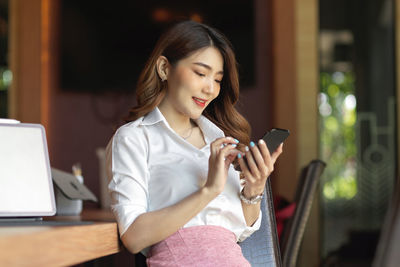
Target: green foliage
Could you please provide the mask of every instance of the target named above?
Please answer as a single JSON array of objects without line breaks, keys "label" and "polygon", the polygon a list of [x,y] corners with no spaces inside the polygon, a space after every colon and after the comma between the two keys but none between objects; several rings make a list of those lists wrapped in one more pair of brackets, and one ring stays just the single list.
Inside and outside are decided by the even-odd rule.
[{"label": "green foliage", "polygon": [[320,74],[320,94],[319,98],[320,128],[320,150],[321,158],[327,163],[327,167],[324,173],[323,191],[323,196],[326,201],[337,199],[351,199],[357,194],[356,169],[355,163],[356,151],[355,139],[356,107],[356,100],[354,94],[354,74],[351,72],[344,73],[340,72],[328,73],[324,72]]},{"label": "green foliage", "polygon": [[12,79],[12,72],[8,69],[4,67],[0,67],[0,91],[3,90],[7,90],[11,83]]}]

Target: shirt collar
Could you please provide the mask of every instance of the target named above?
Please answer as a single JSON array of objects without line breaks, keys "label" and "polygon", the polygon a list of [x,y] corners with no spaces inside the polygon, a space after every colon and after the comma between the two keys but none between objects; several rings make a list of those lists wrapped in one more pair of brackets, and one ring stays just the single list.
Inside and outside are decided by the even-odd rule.
[{"label": "shirt collar", "polygon": [[[212,122],[207,118],[202,115],[197,119],[195,121],[198,125],[202,131],[204,135],[206,143],[210,143],[216,139],[224,136],[224,132],[219,128]],[[172,130],[169,125],[169,124],[157,106],[152,111],[145,115],[141,123],[141,125],[153,125],[160,122],[163,122]]]},{"label": "shirt collar", "polygon": [[158,107],[155,107],[152,111],[145,115],[141,123],[141,125],[152,125],[162,121],[164,121],[168,124],[165,118],[162,114]]},{"label": "shirt collar", "polygon": [[216,139],[222,137],[224,137],[224,132],[219,128],[212,122],[207,118],[205,116],[201,115],[198,119],[195,120],[198,125],[202,131],[204,135],[206,143],[208,144],[212,142]]}]

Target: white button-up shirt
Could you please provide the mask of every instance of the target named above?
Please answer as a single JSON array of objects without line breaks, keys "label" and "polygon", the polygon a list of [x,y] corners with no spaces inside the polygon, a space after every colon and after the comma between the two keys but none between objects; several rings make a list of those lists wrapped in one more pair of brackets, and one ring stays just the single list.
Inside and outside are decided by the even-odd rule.
[{"label": "white button-up shirt", "polygon": [[[152,112],[119,128],[107,147],[107,162],[108,176],[110,180],[109,186],[112,202],[111,208],[117,220],[121,236],[138,216],[146,212],[157,210],[173,205],[195,192],[205,184],[208,173],[208,162],[210,154],[210,143],[216,139],[224,136],[224,132],[202,115],[196,122],[202,131],[206,144],[203,148],[199,149],[186,141],[171,128],[159,109],[155,108]],[[202,225],[215,225],[224,227],[232,231],[236,236],[238,242],[242,241],[259,228],[261,221],[261,210],[258,220],[250,227],[246,225],[239,194],[241,189],[239,173],[230,165],[227,182],[222,193],[213,200],[199,213],[182,227],[188,227]]]}]

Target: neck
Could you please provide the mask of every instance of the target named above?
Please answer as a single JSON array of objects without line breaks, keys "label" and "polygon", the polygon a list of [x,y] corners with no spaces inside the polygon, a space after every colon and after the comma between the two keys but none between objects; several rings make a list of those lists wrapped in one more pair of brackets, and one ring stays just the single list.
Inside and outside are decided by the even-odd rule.
[{"label": "neck", "polygon": [[167,105],[162,105],[162,102],[158,107],[160,111],[163,115],[167,121],[170,127],[177,133],[181,135],[186,133],[190,128],[194,127],[194,124],[189,117],[184,114],[176,112],[175,110],[171,110]]}]

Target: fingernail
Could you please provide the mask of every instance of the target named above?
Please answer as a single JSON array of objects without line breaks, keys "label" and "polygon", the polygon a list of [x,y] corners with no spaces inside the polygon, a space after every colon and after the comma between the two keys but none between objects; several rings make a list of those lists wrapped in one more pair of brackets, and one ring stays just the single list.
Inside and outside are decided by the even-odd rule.
[{"label": "fingernail", "polygon": [[232,147],[237,147],[237,144],[231,144]]},{"label": "fingernail", "polygon": [[239,159],[243,156],[239,153],[237,156]]},{"label": "fingernail", "polygon": [[260,144],[261,144],[265,143],[263,139],[261,139],[257,142]]},{"label": "fingernail", "polygon": [[249,151],[249,147],[247,145],[245,148],[246,153],[247,152]]},{"label": "fingernail", "polygon": [[239,140],[235,139],[233,140],[237,143],[239,143]]},{"label": "fingernail", "polygon": [[255,145],[255,144],[252,140],[250,143],[251,148],[252,147],[256,146]]}]

